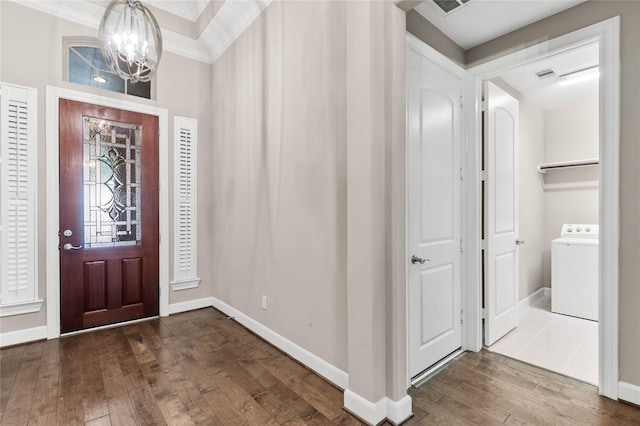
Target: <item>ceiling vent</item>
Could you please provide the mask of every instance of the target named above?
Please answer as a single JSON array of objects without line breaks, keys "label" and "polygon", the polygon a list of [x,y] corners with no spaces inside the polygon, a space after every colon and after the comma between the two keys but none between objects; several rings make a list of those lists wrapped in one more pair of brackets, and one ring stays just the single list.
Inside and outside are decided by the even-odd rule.
[{"label": "ceiling vent", "polygon": [[473,0],[432,0],[435,5],[446,15],[453,12]]},{"label": "ceiling vent", "polygon": [[551,69],[547,69],[535,73],[536,76],[541,79],[546,79],[552,77],[553,77],[556,75],[554,71]]}]

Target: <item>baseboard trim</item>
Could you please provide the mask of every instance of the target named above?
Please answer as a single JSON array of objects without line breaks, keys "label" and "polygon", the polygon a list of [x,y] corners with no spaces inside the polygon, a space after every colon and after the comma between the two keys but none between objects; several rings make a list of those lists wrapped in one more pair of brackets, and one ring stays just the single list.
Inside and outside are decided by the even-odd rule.
[{"label": "baseboard trim", "polygon": [[328,380],[343,390],[348,388],[348,377],[347,373],[329,363],[272,330],[217,298],[212,298],[212,306],[231,317],[236,321],[267,341]]},{"label": "baseboard trim", "polygon": [[175,303],[169,305],[169,313],[170,315],[183,312],[209,307],[213,306],[214,301],[214,297],[205,297],[207,298],[196,299],[184,302]]},{"label": "baseboard trim", "polygon": [[519,302],[519,307],[521,308],[528,307],[534,305],[537,301],[543,297],[551,297],[551,287],[541,287],[536,291],[528,296],[524,299]]},{"label": "baseboard trim", "polygon": [[374,403],[370,402],[359,395],[348,389],[344,393],[344,408],[349,412],[363,421],[370,425],[378,425],[386,419],[387,415],[387,398],[385,397]]},{"label": "baseboard trim", "polygon": [[618,399],[638,405],[640,405],[640,386],[635,385],[620,381],[618,383]]},{"label": "baseboard trim", "polygon": [[48,327],[44,326],[37,327],[10,332],[0,333],[0,347],[3,347],[26,343],[33,341],[47,339],[47,328]]},{"label": "baseboard trim", "polygon": [[399,425],[403,423],[409,419],[413,416],[412,407],[412,401],[411,396],[407,395],[399,401],[394,401],[388,398],[387,399],[387,412],[386,416],[388,421],[395,425]]},{"label": "baseboard trim", "polygon": [[385,397],[374,403],[370,402],[354,392],[350,390],[345,390],[344,395],[344,409],[362,421],[370,425],[377,425],[387,421],[395,425],[400,425],[412,417],[412,400],[408,394],[399,401],[394,401],[387,397]]}]

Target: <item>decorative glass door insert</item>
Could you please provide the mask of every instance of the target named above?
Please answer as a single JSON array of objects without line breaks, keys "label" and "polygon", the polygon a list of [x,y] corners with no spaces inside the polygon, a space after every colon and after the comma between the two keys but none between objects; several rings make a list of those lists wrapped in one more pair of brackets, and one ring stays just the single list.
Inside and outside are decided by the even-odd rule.
[{"label": "decorative glass door insert", "polygon": [[84,116],[83,121],[83,176],[84,198],[84,248],[111,247],[141,244],[142,227],[140,174],[141,170],[141,126],[132,124]]}]

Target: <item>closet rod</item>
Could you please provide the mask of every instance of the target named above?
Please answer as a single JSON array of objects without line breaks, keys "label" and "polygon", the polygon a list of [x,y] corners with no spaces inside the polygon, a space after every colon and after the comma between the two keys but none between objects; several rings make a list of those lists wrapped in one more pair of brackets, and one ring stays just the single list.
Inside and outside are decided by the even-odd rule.
[{"label": "closet rod", "polygon": [[545,174],[547,170],[554,170],[568,168],[582,167],[598,165],[599,161],[598,157],[593,159],[589,159],[568,161],[546,163],[542,163],[537,165],[537,169],[538,173]]}]

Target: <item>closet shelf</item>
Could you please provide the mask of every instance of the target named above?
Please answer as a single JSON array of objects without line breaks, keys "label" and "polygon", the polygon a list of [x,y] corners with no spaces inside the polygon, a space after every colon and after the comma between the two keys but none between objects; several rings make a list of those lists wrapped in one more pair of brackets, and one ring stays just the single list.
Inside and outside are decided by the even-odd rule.
[{"label": "closet shelf", "polygon": [[592,159],[588,159],[567,161],[544,163],[538,164],[536,167],[538,173],[543,174],[550,170],[554,170],[571,168],[592,166],[596,166],[600,163],[598,158],[594,158]]}]

